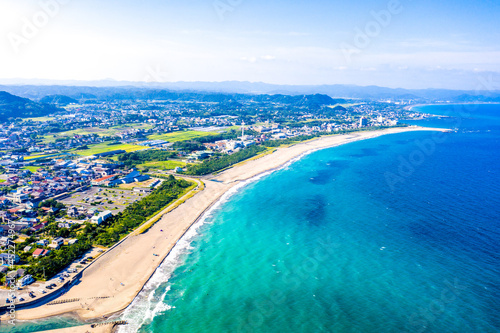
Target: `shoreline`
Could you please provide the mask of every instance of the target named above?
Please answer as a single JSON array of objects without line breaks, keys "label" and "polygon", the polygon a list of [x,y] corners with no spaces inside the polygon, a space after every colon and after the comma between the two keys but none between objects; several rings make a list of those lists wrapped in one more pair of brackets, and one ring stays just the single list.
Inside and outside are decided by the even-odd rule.
[{"label": "shoreline", "polygon": [[[21,321],[30,321],[50,318],[56,316],[69,316],[78,318],[82,323],[104,319],[121,314],[136,298],[155,274],[160,266],[168,259],[178,244],[195,225],[232,189],[245,185],[275,171],[283,168],[297,160],[315,151],[384,135],[415,131],[450,131],[446,129],[418,127],[403,127],[338,135],[326,136],[284,148],[278,148],[275,152],[250,161],[245,161],[214,176],[204,177],[206,188],[175,209],[163,215],[160,220],[145,233],[131,237],[126,241],[105,253],[102,261],[83,275],[80,281],[59,298],[65,299],[80,298],[79,302],[48,306],[44,305],[35,308],[18,310],[17,319]],[[58,332],[70,331],[74,332],[77,327],[58,330]],[[110,297],[105,299],[94,299],[100,296]],[[149,257],[154,253],[159,253],[159,256]]]},{"label": "shoreline", "polygon": [[433,106],[450,105],[491,105],[496,105],[500,104],[500,102],[465,102],[461,103],[459,102],[455,102],[449,103],[444,102],[440,103],[420,104],[415,104],[406,106],[402,109],[409,111],[412,111],[413,108],[418,107]]}]

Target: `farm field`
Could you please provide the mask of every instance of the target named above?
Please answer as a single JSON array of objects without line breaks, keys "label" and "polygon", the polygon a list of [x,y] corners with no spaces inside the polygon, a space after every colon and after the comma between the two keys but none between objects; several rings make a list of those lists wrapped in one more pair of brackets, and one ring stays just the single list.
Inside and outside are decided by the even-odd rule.
[{"label": "farm field", "polygon": [[26,170],[28,170],[33,173],[38,172],[36,171],[42,167],[39,166],[26,166],[21,169]]},{"label": "farm field", "polygon": [[156,134],[148,136],[148,140],[163,140],[171,142],[175,142],[188,140],[196,138],[212,136],[218,133],[214,132],[192,131],[179,131],[175,132],[161,134]]},{"label": "farm field", "polygon": [[35,121],[42,122],[54,120],[57,118],[51,117],[34,117],[32,118],[25,118],[24,121]]},{"label": "farm field", "polygon": [[72,152],[82,156],[90,156],[96,154],[107,152],[115,150],[124,150],[127,152],[131,152],[139,150],[147,149],[147,147],[130,144],[114,144],[110,145],[109,143],[101,143],[94,145],[88,145],[89,149],[80,150],[72,151]]},{"label": "farm field", "polygon": [[59,138],[69,137],[73,137],[75,135],[85,135],[96,134],[102,137],[114,136],[121,132],[132,129],[149,129],[153,126],[149,124],[127,124],[125,125],[115,126],[110,128],[90,127],[68,131],[57,133],[52,134],[44,136],[43,142],[47,143],[52,142]]}]

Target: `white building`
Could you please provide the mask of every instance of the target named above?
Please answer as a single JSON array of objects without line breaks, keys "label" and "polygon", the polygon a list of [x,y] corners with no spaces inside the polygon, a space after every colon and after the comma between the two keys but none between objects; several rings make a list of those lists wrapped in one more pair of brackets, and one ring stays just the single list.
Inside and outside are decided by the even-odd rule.
[{"label": "white building", "polygon": [[91,220],[92,223],[100,224],[112,216],[112,212],[108,210],[103,212],[102,212],[97,215],[92,217]]}]

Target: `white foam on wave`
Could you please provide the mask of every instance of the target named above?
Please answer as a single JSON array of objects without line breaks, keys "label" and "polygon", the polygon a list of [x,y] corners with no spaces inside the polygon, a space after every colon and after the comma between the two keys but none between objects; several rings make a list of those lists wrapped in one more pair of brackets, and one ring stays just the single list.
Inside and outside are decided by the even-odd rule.
[{"label": "white foam on wave", "polygon": [[137,332],[143,325],[151,322],[157,314],[170,310],[172,306],[165,303],[166,296],[170,290],[170,286],[166,287],[164,293],[159,297],[155,297],[155,291],[163,284],[167,283],[171,277],[173,272],[183,263],[183,259],[193,248],[191,245],[192,241],[199,235],[199,228],[205,224],[210,223],[209,218],[225,203],[235,194],[244,187],[272,173],[274,171],[268,171],[240,183],[229,190],[225,193],[204,213],[200,217],[188,230],[172,249],[170,253],[160,265],[141,291],[120,317],[124,320],[128,321],[128,325],[119,326],[118,333],[128,333]]},{"label": "white foam on wave", "polygon": [[199,235],[198,230],[205,224],[212,222],[208,219],[213,216],[216,211],[234,195],[238,193],[242,188],[267,176],[278,170],[286,169],[292,164],[306,156],[316,151],[324,149],[325,148],[317,148],[305,152],[289,161],[280,167],[275,169],[264,172],[249,179],[241,182],[226,192],[208,209],[199,218],[186,232],[176,244],[168,255],[160,265],[141,291],[127,308],[121,316],[121,319],[128,321],[128,325],[119,326],[118,333],[130,333],[137,332],[143,325],[151,322],[157,314],[167,311],[174,307],[164,302],[170,289],[168,285],[161,297],[155,297],[155,291],[163,284],[167,283],[171,277],[173,272],[183,263],[183,257],[193,249],[191,245],[192,241]]}]

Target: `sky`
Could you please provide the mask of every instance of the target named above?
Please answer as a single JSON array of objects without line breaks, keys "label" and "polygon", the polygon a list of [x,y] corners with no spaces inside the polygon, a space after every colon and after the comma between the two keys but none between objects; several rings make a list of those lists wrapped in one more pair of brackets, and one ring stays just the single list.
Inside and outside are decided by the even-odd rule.
[{"label": "sky", "polygon": [[0,0],[0,79],[103,80],[162,82],[193,81],[227,81],[231,80],[298,85],[347,84],[408,88],[491,89],[500,90],[500,2],[496,0],[473,1],[469,0],[360,0],[356,1],[318,0],[135,0]]}]

